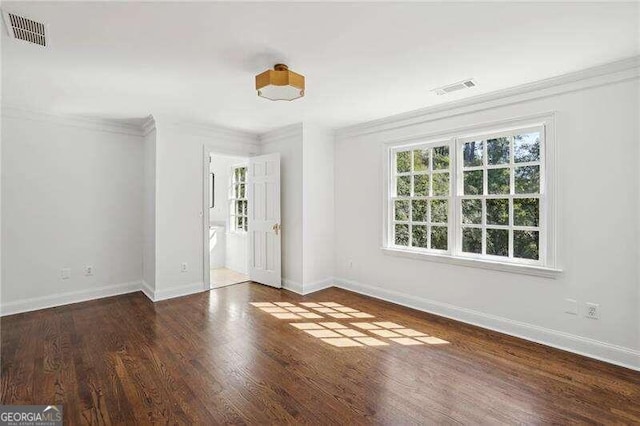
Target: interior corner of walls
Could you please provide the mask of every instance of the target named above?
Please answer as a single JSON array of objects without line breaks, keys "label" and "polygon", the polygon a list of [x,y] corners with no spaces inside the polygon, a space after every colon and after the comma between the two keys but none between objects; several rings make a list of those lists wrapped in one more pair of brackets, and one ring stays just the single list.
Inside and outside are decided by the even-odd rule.
[{"label": "interior corner of walls", "polygon": [[156,119],[153,114],[149,114],[144,120],[141,126],[142,128],[143,135],[146,136],[155,130],[156,130]]},{"label": "interior corner of walls", "polygon": [[[299,122],[272,130],[258,135],[258,140],[261,145],[270,143],[298,136],[302,137],[304,132],[303,127],[303,123]],[[300,143],[302,140],[300,138]]]},{"label": "interior corner of walls", "polygon": [[282,285],[284,289],[294,292],[301,295],[305,295],[319,291],[324,289],[329,288],[334,286],[334,277],[329,277],[324,279],[311,282],[300,282],[292,280],[285,278],[282,279]]},{"label": "interior corner of walls", "polygon": [[204,285],[204,281],[195,282],[183,285],[175,286],[162,289],[156,289],[152,296],[154,296],[152,300],[155,302],[189,295],[205,291]]},{"label": "interior corner of walls", "polygon": [[155,301],[155,295],[154,286],[149,284],[144,280],[142,280],[141,285],[141,290],[152,302]]},{"label": "interior corner of walls", "polygon": [[304,294],[302,284],[298,282],[286,278],[282,278],[282,288],[293,292],[302,295]]},{"label": "interior corner of walls", "polygon": [[329,288],[334,286],[334,277],[329,277],[324,279],[307,283],[302,283],[302,292],[301,294],[305,295]]}]

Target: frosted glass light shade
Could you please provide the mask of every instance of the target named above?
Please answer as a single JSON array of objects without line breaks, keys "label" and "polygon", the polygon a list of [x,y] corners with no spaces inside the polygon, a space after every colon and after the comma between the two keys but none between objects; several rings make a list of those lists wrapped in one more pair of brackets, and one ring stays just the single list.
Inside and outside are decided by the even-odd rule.
[{"label": "frosted glass light shade", "polygon": [[277,64],[273,70],[268,70],[256,76],[256,88],[258,96],[272,100],[283,100],[290,101],[304,96],[305,82],[304,76],[288,70],[288,66],[281,64]]}]

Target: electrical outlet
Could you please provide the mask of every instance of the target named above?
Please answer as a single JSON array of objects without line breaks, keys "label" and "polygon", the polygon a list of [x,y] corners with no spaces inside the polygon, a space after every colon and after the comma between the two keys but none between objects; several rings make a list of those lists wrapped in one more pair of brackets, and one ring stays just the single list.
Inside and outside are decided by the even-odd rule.
[{"label": "electrical outlet", "polygon": [[586,318],[595,319],[599,319],[600,317],[599,304],[593,303],[586,303],[586,309],[585,316]]},{"label": "electrical outlet", "polygon": [[62,268],[61,271],[61,279],[69,279],[70,277],[71,272],[70,268]]},{"label": "electrical outlet", "polygon": [[93,266],[87,265],[89,266],[85,266],[85,276],[93,276],[94,274],[94,270]]},{"label": "electrical outlet", "polygon": [[181,265],[181,272],[187,272],[188,270],[188,264],[185,262],[184,261]]},{"label": "electrical outlet", "polygon": [[573,315],[578,315],[578,304],[577,300],[568,298],[566,299],[565,300],[565,313]]}]

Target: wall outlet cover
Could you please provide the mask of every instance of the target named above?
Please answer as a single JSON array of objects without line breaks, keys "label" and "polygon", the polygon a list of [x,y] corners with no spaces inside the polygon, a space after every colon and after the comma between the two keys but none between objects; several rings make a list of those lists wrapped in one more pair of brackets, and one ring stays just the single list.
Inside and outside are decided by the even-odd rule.
[{"label": "wall outlet cover", "polygon": [[587,304],[586,302],[586,309],[585,316],[586,318],[595,319],[599,319],[600,317],[599,304],[593,303],[588,302]]},{"label": "wall outlet cover", "polygon": [[181,272],[187,272],[188,270],[188,264],[185,262],[184,261],[181,265]]},{"label": "wall outlet cover", "polygon": [[70,268],[62,268],[61,271],[61,279],[69,279],[70,277],[71,272]]},{"label": "wall outlet cover", "polygon": [[93,266],[85,266],[85,276],[93,276],[94,272],[94,270]]}]

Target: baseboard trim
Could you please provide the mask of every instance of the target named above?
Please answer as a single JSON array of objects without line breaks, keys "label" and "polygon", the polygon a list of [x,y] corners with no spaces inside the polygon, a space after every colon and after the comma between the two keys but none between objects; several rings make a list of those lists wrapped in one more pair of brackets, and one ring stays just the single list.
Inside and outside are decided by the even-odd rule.
[{"label": "baseboard trim", "polygon": [[334,286],[335,281],[333,277],[330,277],[323,280],[317,281],[310,283],[306,284],[302,284],[288,279],[282,278],[282,288],[291,291],[300,295],[306,295]]},{"label": "baseboard trim", "polygon": [[45,296],[20,300],[3,304],[0,308],[0,316],[4,316],[44,309],[108,297],[135,292],[140,290],[142,285],[141,281],[128,282],[104,286],[96,288],[62,293],[49,296]]},{"label": "baseboard trim", "polygon": [[323,280],[318,281],[307,284],[303,284],[303,294],[306,295],[322,290],[335,286],[334,285],[335,280],[332,276]]},{"label": "baseboard trim", "polygon": [[205,291],[203,281],[191,283],[184,285],[172,287],[166,289],[156,290],[153,295],[154,297],[152,300],[155,302],[184,296]]},{"label": "baseboard trim", "polygon": [[333,286],[404,306],[466,323],[574,353],[631,369],[640,371],[640,351],[538,326],[512,320],[448,304],[408,295],[398,292],[364,284],[351,280],[336,278]]},{"label": "baseboard trim", "polygon": [[282,288],[291,291],[300,295],[304,295],[302,286],[300,283],[284,278],[282,278]]},{"label": "baseboard trim", "polygon": [[153,288],[144,280],[142,280],[141,285],[141,291],[153,302],[155,299],[155,292]]}]

